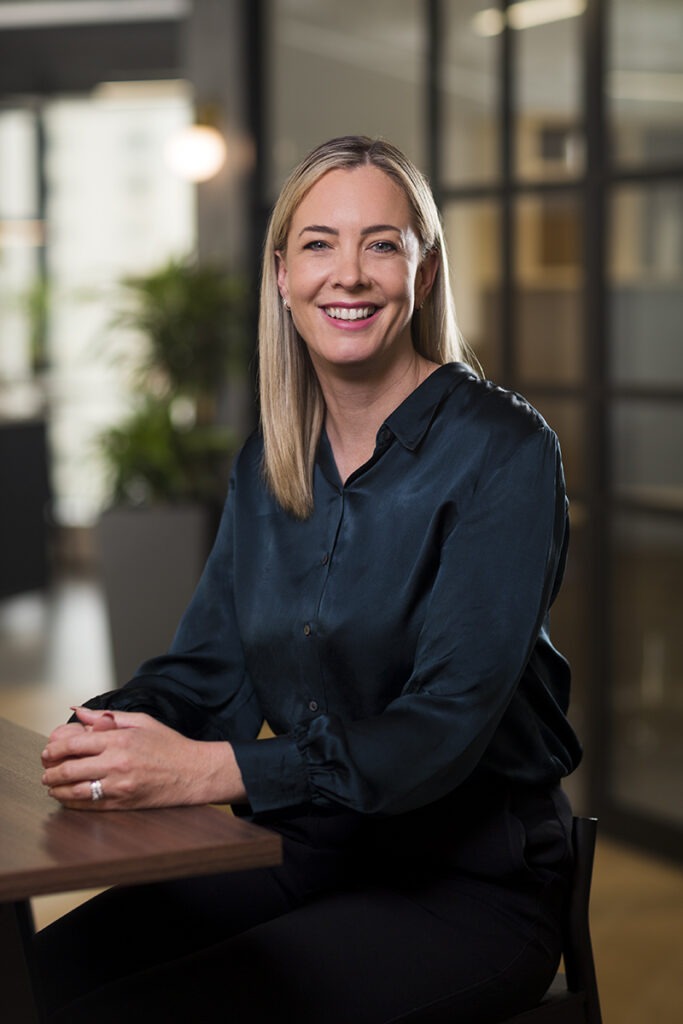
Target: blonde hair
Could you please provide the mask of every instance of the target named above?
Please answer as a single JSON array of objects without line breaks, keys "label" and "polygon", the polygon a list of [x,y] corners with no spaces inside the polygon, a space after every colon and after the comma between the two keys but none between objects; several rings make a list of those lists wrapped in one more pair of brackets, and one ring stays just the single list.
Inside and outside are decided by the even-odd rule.
[{"label": "blonde hair", "polygon": [[419,312],[414,314],[411,328],[413,344],[419,354],[438,364],[461,360],[477,365],[457,329],[452,293],[450,289],[446,249],[439,215],[427,180],[398,148],[385,141],[362,136],[336,138],[313,149],[290,174],[274,207],[265,238],[259,314],[259,376],[261,423],[264,441],[263,470],[267,484],[282,507],[300,520],[308,517],[313,509],[313,476],[315,456],[325,414],[324,399],[304,342],[283,304],[278,287],[276,251],[286,251],[292,216],[309,189],[328,171],[370,165],[378,167],[402,188],[411,207],[423,256],[434,251],[440,258],[435,281]]}]

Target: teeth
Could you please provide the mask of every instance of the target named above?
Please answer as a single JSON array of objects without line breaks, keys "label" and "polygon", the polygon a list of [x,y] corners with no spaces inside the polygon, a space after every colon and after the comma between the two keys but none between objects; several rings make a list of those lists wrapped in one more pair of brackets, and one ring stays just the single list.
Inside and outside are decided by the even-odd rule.
[{"label": "teeth", "polygon": [[376,310],[376,306],[367,306],[354,308],[342,307],[325,307],[325,313],[331,318],[354,321],[370,317]]}]

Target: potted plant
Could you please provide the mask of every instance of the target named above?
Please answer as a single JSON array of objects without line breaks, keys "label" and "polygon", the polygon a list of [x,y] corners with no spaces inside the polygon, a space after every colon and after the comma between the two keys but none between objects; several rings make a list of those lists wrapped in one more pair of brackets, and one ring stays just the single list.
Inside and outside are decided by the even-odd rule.
[{"label": "potted plant", "polygon": [[247,289],[243,278],[189,261],[172,261],[152,273],[123,279],[123,304],[113,324],[137,332],[144,344],[133,371],[133,411],[99,438],[111,481],[111,504],[98,523],[98,546],[110,621],[115,676],[119,685],[126,681],[144,659],[165,650],[195,586],[214,535],[227,484],[230,464],[240,440],[238,430],[217,421],[220,399],[228,385],[245,377],[247,360]]}]

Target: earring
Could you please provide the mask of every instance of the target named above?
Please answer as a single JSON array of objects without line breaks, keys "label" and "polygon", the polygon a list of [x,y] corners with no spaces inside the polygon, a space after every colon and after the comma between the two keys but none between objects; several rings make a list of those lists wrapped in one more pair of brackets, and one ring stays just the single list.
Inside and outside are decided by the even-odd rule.
[{"label": "earring", "polygon": [[291,312],[291,308],[286,299],[283,296],[283,302],[284,308],[286,312]]}]

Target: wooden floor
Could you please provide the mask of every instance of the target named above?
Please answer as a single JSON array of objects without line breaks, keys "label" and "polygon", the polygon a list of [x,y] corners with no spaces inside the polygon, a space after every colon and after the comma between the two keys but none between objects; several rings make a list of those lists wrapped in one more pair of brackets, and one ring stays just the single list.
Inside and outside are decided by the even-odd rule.
[{"label": "wooden floor", "polygon": [[597,846],[591,902],[591,926],[599,987],[605,1024],[680,1024],[683,1020],[683,869],[601,838]]},{"label": "wooden floor", "polygon": [[[598,841],[591,906],[592,933],[605,1024],[680,1024],[683,1020],[683,869],[610,841],[603,834]],[[44,733],[67,716],[70,705],[111,687],[112,679],[105,613],[98,587],[89,580],[72,580],[59,585],[49,596],[31,595],[0,603],[0,715]],[[33,902],[36,925],[41,927],[83,899],[86,893],[41,898]],[[40,766],[36,767],[36,781],[39,785]]]}]

